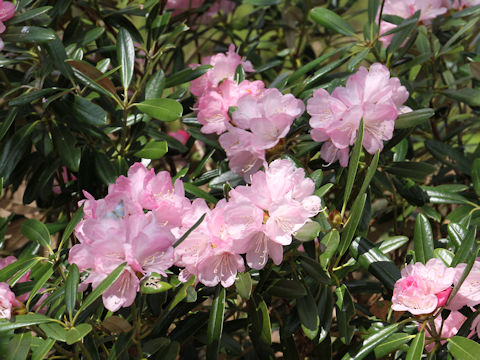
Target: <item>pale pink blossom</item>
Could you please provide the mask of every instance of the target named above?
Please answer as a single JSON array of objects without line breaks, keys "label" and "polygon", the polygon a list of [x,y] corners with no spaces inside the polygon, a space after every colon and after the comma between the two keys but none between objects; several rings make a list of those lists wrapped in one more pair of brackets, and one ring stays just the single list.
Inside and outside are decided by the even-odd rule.
[{"label": "pale pink blossom", "polygon": [[[437,316],[434,320],[434,324],[435,328],[430,330],[435,333],[432,335],[427,327],[426,331],[426,342],[430,340],[433,337],[439,336],[442,338],[450,338],[456,335],[467,318],[464,315],[457,311],[452,311],[444,321],[441,316]],[[435,343],[431,342],[424,347],[429,352],[433,350]],[[443,345],[448,341],[446,340],[442,340],[439,342]],[[419,324],[419,329],[421,326]]]},{"label": "pale pink blossom", "polygon": [[[406,19],[412,17],[416,12],[420,10],[420,15],[419,20],[426,24],[430,24],[433,19],[439,15],[446,13],[447,9],[441,0],[386,0],[384,6],[383,15],[394,15]],[[380,27],[380,34],[384,34],[397,26],[382,20]],[[380,36],[380,40],[384,46],[388,46],[393,38],[394,34],[384,36]]]},{"label": "pale pink blossom", "polygon": [[383,142],[392,138],[396,117],[405,110],[402,104],[408,99],[408,93],[397,78],[391,78],[389,70],[383,64],[375,63],[368,69],[362,67],[354,74],[349,77],[344,87],[338,87],[330,94],[322,89],[317,89],[307,103],[307,112],[311,115],[310,124],[312,128],[311,135],[314,141],[324,142],[320,154],[323,160],[330,164],[336,160],[340,160],[340,164],[345,167],[348,163],[348,157],[349,147],[353,145],[357,137],[362,118],[364,123],[364,133],[362,145],[368,153],[373,154],[383,149]]},{"label": "pale pink blossom", "polygon": [[[480,259],[477,259],[468,275],[460,287],[458,291],[449,303],[448,308],[452,310],[456,310],[460,309],[464,306],[474,306],[480,304]],[[461,277],[467,265],[462,263],[457,265],[455,269],[455,274],[453,283],[457,284]]]},{"label": "pale pink blossom", "polygon": [[[0,34],[4,32],[6,29],[4,22],[8,20],[14,16],[15,11],[15,7],[13,3],[0,0]],[[2,39],[0,37],[0,52],[4,47],[4,43]]]},{"label": "pale pink blossom", "polygon": [[119,279],[103,294],[103,301],[106,308],[112,311],[116,311],[121,307],[127,307],[132,304],[140,285],[139,277],[155,272],[166,276],[165,272],[173,263],[173,243],[175,239],[170,231],[156,220],[152,213],[136,214],[113,220],[107,218],[94,222],[86,222],[82,230],[87,234],[95,232],[96,236],[88,243],[81,243],[72,247],[69,256],[69,262],[78,266],[81,271],[87,271],[89,275],[83,285],[91,283],[93,288],[97,287],[103,279],[122,263],[126,262],[127,264]]},{"label": "pale pink blossom", "polygon": [[[216,90],[220,82],[226,79],[234,80],[235,71],[240,64],[246,72],[253,72],[254,70],[252,64],[248,61],[244,61],[235,51],[235,46],[232,44],[226,54],[220,53],[212,56],[206,57],[202,59],[202,65],[212,65],[212,68],[203,75],[196,79],[190,82],[190,90],[193,95],[199,97],[211,90]],[[192,69],[200,65],[198,64],[191,64]]]},{"label": "pale pink blossom", "polygon": [[20,305],[18,301],[16,300],[15,295],[11,290],[9,285],[5,282],[0,282],[0,318],[10,319],[12,315],[12,309],[15,307]]},{"label": "pale pink blossom", "polygon": [[433,313],[439,307],[445,305],[447,299],[450,293],[456,271],[452,268],[447,267],[441,260],[435,258],[430,260],[425,264],[418,262],[414,264],[407,265],[401,272],[402,277],[395,283],[392,299],[392,309],[396,311],[408,311],[414,315],[427,314]]}]

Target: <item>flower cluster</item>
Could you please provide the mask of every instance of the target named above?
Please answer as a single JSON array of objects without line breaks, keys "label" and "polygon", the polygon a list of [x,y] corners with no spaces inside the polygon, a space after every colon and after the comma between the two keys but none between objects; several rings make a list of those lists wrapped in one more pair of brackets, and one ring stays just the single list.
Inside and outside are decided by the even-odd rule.
[{"label": "flower cluster", "polygon": [[[480,258],[475,261],[472,269],[460,287],[458,291],[447,304],[453,286],[459,282],[467,264],[459,264],[455,268],[447,267],[440,259],[430,259],[426,264],[418,263],[407,265],[401,272],[402,277],[395,283],[392,299],[392,309],[396,311],[408,311],[414,315],[426,315],[433,314],[438,308],[445,307],[452,312],[442,324],[442,318],[437,316],[434,322],[438,332],[442,327],[441,338],[453,337],[466,319],[459,311],[463,306],[472,307],[480,304]],[[472,323],[472,329],[480,333],[480,319]]]},{"label": "flower cluster", "polygon": [[230,168],[235,172],[244,176],[247,181],[260,167],[266,163],[265,154],[266,150],[275,147],[280,140],[286,136],[293,121],[303,113],[305,109],[303,102],[297,99],[290,94],[284,95],[275,88],[267,89],[262,81],[251,81],[245,80],[239,83],[234,80],[235,72],[238,66],[242,66],[245,72],[253,72],[254,70],[250,62],[242,60],[231,45],[227,53],[214,55],[203,59],[202,64],[209,64],[213,67],[206,74],[191,82],[191,91],[198,99],[196,110],[199,123],[203,125],[201,131],[206,134],[213,133],[220,135],[219,142],[226,152],[230,162]]},{"label": "flower cluster", "polygon": [[[320,199],[314,195],[314,182],[305,176],[303,169],[297,169],[290,160],[276,160],[263,172],[256,173],[252,178],[252,186],[240,186],[230,191],[230,201],[222,200],[211,210],[203,199],[197,199],[192,202],[186,198],[182,181],[177,179],[172,186],[172,179],[166,171],[156,174],[139,163],[134,164],[130,169],[127,177],[121,176],[109,188],[108,195],[103,199],[96,200],[85,191],[84,210],[85,216],[76,228],[76,235],[80,242],[70,250],[69,262],[78,266],[81,271],[87,271],[89,275],[80,286],[83,290],[91,282],[93,289],[120,264],[127,263],[124,271],[116,281],[103,295],[103,301],[107,309],[114,311],[132,304],[140,287],[140,279],[154,272],[167,276],[167,270],[173,265],[183,268],[178,278],[185,282],[192,274],[199,281],[210,287],[220,283],[227,288],[234,283],[237,272],[244,271],[245,265],[241,255],[245,253],[249,267],[259,269],[266,265],[269,255],[277,265],[283,260],[283,246],[291,243],[293,234],[320,211]],[[195,225],[203,215],[204,219],[175,250],[173,244]]]},{"label": "flower cluster", "polygon": [[407,100],[409,94],[398,78],[391,78],[388,68],[381,64],[375,62],[368,70],[361,66],[357,73],[349,77],[345,87],[337,87],[331,95],[324,89],[317,89],[307,103],[307,112],[311,115],[310,124],[313,129],[310,134],[315,141],[324,142],[321,149],[321,157],[330,164],[338,160],[342,166],[346,167],[348,163],[349,146],[354,144],[362,118],[364,122],[363,146],[370,155],[383,148],[383,141],[392,139],[395,121],[400,112],[411,110],[401,105]]},{"label": "flower cluster", "polygon": [[[14,16],[15,11],[15,7],[13,3],[0,0],[0,34],[2,34],[6,29],[6,28],[3,22],[8,20]],[[2,39],[0,37],[0,52],[4,47],[4,43]]]}]

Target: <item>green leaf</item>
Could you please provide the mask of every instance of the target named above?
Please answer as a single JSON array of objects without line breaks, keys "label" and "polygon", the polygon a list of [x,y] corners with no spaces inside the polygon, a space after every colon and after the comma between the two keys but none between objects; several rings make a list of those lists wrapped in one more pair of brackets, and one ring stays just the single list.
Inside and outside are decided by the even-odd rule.
[{"label": "green leaf", "polygon": [[67,344],[71,345],[77,342],[82,340],[92,329],[91,325],[86,323],[82,323],[68,330],[66,334],[66,340]]},{"label": "green leaf", "polygon": [[480,352],[480,344],[472,340],[463,337],[457,336],[448,339],[448,344],[447,346],[449,351],[456,359],[461,360],[477,360]]},{"label": "green leaf", "polygon": [[464,88],[460,89],[451,89],[442,91],[441,93],[453,99],[464,103],[471,106],[480,106],[480,89],[468,88]]},{"label": "green leaf", "polygon": [[219,285],[217,288],[217,290],[212,302],[208,323],[207,332],[207,352],[206,356],[207,360],[214,360],[218,358],[218,354],[220,347],[220,339],[223,331],[223,327],[225,307],[225,301],[226,293],[225,288]]},{"label": "green leaf", "polygon": [[259,338],[264,344],[271,345],[272,341],[271,336],[271,323],[268,308],[263,298],[259,295],[255,295],[248,303],[248,321],[252,324],[252,328],[254,336]]},{"label": "green leaf", "polygon": [[330,329],[332,321],[333,307],[333,294],[330,286],[324,285],[321,291],[320,298],[318,304],[318,308],[320,324],[319,331],[319,336],[318,343],[322,342],[328,336]]},{"label": "green leaf", "polygon": [[174,243],[173,247],[175,248],[183,242],[190,234],[192,232],[202,223],[206,215],[206,213],[204,213],[189,230],[185,232],[185,234],[178,240]]},{"label": "green leaf", "polygon": [[114,166],[110,161],[106,154],[101,151],[97,151],[94,153],[95,167],[96,171],[101,181],[106,185],[114,183],[119,175],[116,170]]},{"label": "green leaf", "polygon": [[332,257],[335,253],[338,247],[340,240],[340,236],[337,230],[334,229],[329,232],[320,240],[320,244],[324,244],[325,248],[324,252],[319,256],[319,261],[323,268],[327,267]]},{"label": "green leaf", "polygon": [[394,33],[394,35],[387,49],[388,53],[390,54],[394,53],[397,49],[399,49],[411,33],[416,30],[420,14],[420,11],[417,11],[412,17],[408,19],[404,19],[397,27],[381,35],[383,36],[388,35]]},{"label": "green leaf", "polygon": [[165,76],[163,70],[160,70],[153,74],[147,82],[145,89],[145,100],[160,98],[162,97],[163,90],[165,86]]},{"label": "green leaf", "polygon": [[25,273],[38,262],[38,259],[30,257],[26,259],[20,259],[13,263],[7,266],[0,270],[0,282],[6,282],[13,277],[21,277]]},{"label": "green leaf", "polygon": [[84,216],[83,207],[80,207],[80,208],[76,210],[70,221],[63,232],[60,244],[58,248],[57,252],[61,251],[64,244],[65,244],[72,233],[76,226]]},{"label": "green leaf", "polygon": [[237,291],[240,296],[244,299],[248,300],[250,298],[252,290],[252,280],[250,274],[247,272],[243,273],[239,273],[235,282],[236,291]]},{"label": "green leaf", "polygon": [[461,263],[466,263],[471,257],[472,253],[475,253],[476,247],[477,249],[477,244],[475,240],[476,232],[476,228],[470,228],[465,236],[461,241],[461,245],[457,251],[453,260],[452,265],[454,267]]},{"label": "green leaf", "polygon": [[323,285],[328,285],[332,282],[327,272],[323,269],[322,265],[314,260],[307,256],[301,256],[301,263],[303,270],[309,274],[318,284]]},{"label": "green leaf", "polygon": [[21,27],[7,27],[7,31],[2,35],[4,42],[8,42],[31,43],[29,42],[38,43],[42,43],[54,40],[56,37],[56,33],[50,28],[45,28],[33,26],[25,26]]},{"label": "green leaf", "polygon": [[219,201],[215,197],[201,189],[194,185],[190,183],[184,183],[184,187],[186,192],[196,196],[196,197],[205,199],[207,201],[211,203],[215,204]]},{"label": "green leaf", "polygon": [[341,360],[347,360],[351,359],[360,360],[365,358],[369,354],[374,351],[377,346],[396,332],[400,324],[393,324],[388,326],[387,326],[382,329],[378,331],[374,332],[374,334],[365,339],[359,351],[352,357],[348,352]]},{"label": "green leaf", "polygon": [[94,126],[98,126],[105,125],[107,121],[107,117],[106,113],[103,108],[99,106],[80,96],[75,96],[73,101],[72,108],[72,115],[80,121]]},{"label": "green leaf", "polygon": [[391,252],[401,247],[406,244],[409,240],[409,238],[405,236],[393,236],[386,239],[380,243],[379,248],[384,254]]},{"label": "green leaf", "polygon": [[33,219],[29,219],[24,221],[21,225],[21,231],[23,235],[29,239],[38,243],[38,244],[51,250],[50,243],[50,234],[47,228],[44,224],[37,220]]},{"label": "green leaf", "polygon": [[307,292],[307,295],[303,297],[297,298],[296,305],[297,311],[301,324],[302,329],[306,336],[311,340],[315,339],[318,333],[319,329],[320,321],[316,302],[311,294]]},{"label": "green leaf", "polygon": [[367,196],[367,194],[362,194],[358,196],[353,205],[346,225],[342,233],[338,252],[340,256],[344,256],[343,255],[349,247],[352,240],[354,236],[359,223],[361,218]]},{"label": "green leaf", "polygon": [[364,130],[364,123],[362,119],[352,152],[349,163],[348,170],[346,186],[345,185],[344,200],[342,210],[342,216],[350,197],[353,187],[358,167],[359,160],[361,152]]},{"label": "green leaf", "polygon": [[56,342],[54,339],[48,338],[50,339],[43,340],[43,344],[33,349],[32,354],[32,360],[41,360],[47,358],[47,355]]},{"label": "green leaf", "polygon": [[174,287],[169,283],[162,281],[162,277],[159,273],[154,272],[153,273],[143,280],[141,284],[141,292],[145,294],[152,294],[159,293],[167,291],[172,288]]},{"label": "green leaf", "polygon": [[79,280],[79,270],[76,264],[70,265],[65,287],[65,302],[67,311],[69,314],[70,318],[72,318],[72,314],[75,307],[77,296]]},{"label": "green leaf", "polygon": [[275,5],[281,3],[281,0],[243,0],[242,3],[245,4],[249,4],[259,6],[270,6]]},{"label": "green leaf", "polygon": [[303,242],[311,241],[318,237],[318,236],[320,232],[321,228],[320,224],[314,221],[309,221],[311,222],[308,222],[293,234],[295,238],[296,239]]},{"label": "green leaf", "polygon": [[52,133],[54,142],[56,145],[59,155],[68,169],[74,172],[78,172],[79,168],[81,156],[81,150],[75,147],[76,143],[76,139],[70,130],[63,126],[52,127]]},{"label": "green leaf", "polygon": [[318,24],[344,35],[349,36],[354,36],[355,32],[349,23],[348,23],[341,17],[332,11],[325,8],[319,7],[314,7],[310,12],[310,17]]},{"label": "green leaf", "polygon": [[448,237],[452,246],[454,246],[456,250],[460,247],[463,242],[463,240],[466,236],[467,232],[467,229],[463,226],[459,224],[455,223],[449,223],[447,229],[448,233]]},{"label": "green leaf", "polygon": [[444,190],[440,190],[436,187],[420,186],[425,192],[428,196],[430,203],[435,204],[465,204],[469,201],[464,197],[454,192],[449,192]]},{"label": "green leaf", "polygon": [[126,29],[122,27],[118,33],[116,49],[117,55],[117,60],[119,65],[121,65],[120,70],[121,78],[121,82],[124,89],[128,89],[133,76],[135,57],[135,51],[134,47],[133,40],[130,34]]},{"label": "green leaf", "polygon": [[168,146],[166,141],[150,141],[140,150],[135,153],[134,155],[141,158],[152,159],[159,159],[165,155],[168,151]]},{"label": "green leaf", "polygon": [[429,175],[435,172],[438,169],[433,165],[424,162],[402,161],[391,163],[384,168],[385,171],[392,174],[403,177],[408,177],[421,182]]},{"label": "green leaf", "polygon": [[174,121],[181,117],[183,112],[183,108],[180,102],[172,99],[162,98],[154,99],[145,100],[144,102],[136,104],[137,108],[142,112],[158,120],[168,122]]},{"label": "green leaf", "polygon": [[429,259],[433,258],[434,248],[434,242],[433,235],[430,223],[427,217],[421,213],[417,215],[414,230],[414,236],[413,240],[414,242],[415,258],[417,262],[421,262],[425,264]]},{"label": "green leaf", "polygon": [[126,265],[126,262],[120,265],[105,278],[87,297],[82,304],[78,310],[77,314],[81,313],[84,310],[90,305],[99,297],[119,278],[123,271]]},{"label": "green leaf", "polygon": [[27,309],[31,308],[30,307],[30,304],[33,298],[43,286],[50,278],[54,272],[52,263],[46,263],[41,265],[45,268],[42,270],[42,274],[40,278],[36,279],[35,284],[30,293],[28,300],[26,304]]},{"label": "green leaf", "polygon": [[[472,180],[474,189],[477,195],[480,196],[480,158],[476,158],[473,163],[471,172],[472,176]],[[0,135],[0,140],[1,138],[1,133]]]},{"label": "green leaf", "polygon": [[74,74],[71,66],[66,62],[67,58],[66,51],[63,44],[57,34],[55,39],[45,44],[47,50],[52,62],[61,73],[68,79],[73,80]]},{"label": "green leaf", "polygon": [[42,6],[44,7],[33,8],[35,9],[30,9],[22,13],[17,13],[14,17],[9,20],[8,20],[7,24],[10,26],[15,24],[24,22],[46,13],[52,9],[54,7],[50,6]]},{"label": "green leaf", "polygon": [[291,299],[303,297],[307,295],[307,292],[305,288],[302,284],[295,280],[277,279],[273,284],[273,286],[269,287],[267,291],[270,295],[279,297],[284,298]]},{"label": "green leaf", "polygon": [[44,324],[40,324],[39,326],[45,333],[48,337],[58,341],[66,342],[66,338],[67,330],[62,326],[57,323],[46,323]]},{"label": "green leaf", "polygon": [[339,336],[340,340],[345,344],[349,344],[353,336],[355,328],[354,326],[350,325],[349,320],[355,315],[355,311],[354,307],[353,300],[345,284],[340,285],[342,286],[336,288],[335,293],[337,298],[336,303],[336,312],[338,324]]},{"label": "green leaf", "polygon": [[210,65],[202,65],[192,69],[190,68],[184,69],[173,74],[168,77],[165,82],[165,87],[169,88],[178,85],[188,82],[197,78],[201,76],[211,69],[213,67]]},{"label": "green leaf", "polygon": [[425,147],[436,159],[460,172],[470,175],[471,169],[471,163],[465,156],[462,151],[451,147],[444,142],[439,141],[431,139],[425,142]]},{"label": "green leaf", "polygon": [[24,332],[26,333],[15,334],[8,344],[8,349],[5,359],[8,360],[23,360],[27,358],[30,348],[32,341],[32,334],[29,332]]},{"label": "green leaf", "polygon": [[0,125],[0,141],[1,141],[9,129],[16,117],[18,109],[16,108],[11,108],[5,118],[3,119],[1,124]]},{"label": "green leaf", "polygon": [[394,284],[401,276],[400,271],[396,265],[383,253],[381,249],[377,247],[365,238],[357,237],[353,241],[350,247],[350,252],[360,265],[381,281],[388,289],[393,290]]},{"label": "green leaf", "polygon": [[0,332],[4,332],[28,326],[40,324],[49,322],[54,321],[46,316],[38,314],[27,314],[25,315],[18,315],[14,317],[14,322],[10,322],[9,320],[5,319],[0,319]]},{"label": "green leaf", "polygon": [[410,345],[406,358],[406,360],[421,360],[425,343],[425,331],[420,331],[416,336]]},{"label": "green leaf", "polygon": [[379,344],[374,348],[375,358],[378,359],[382,359],[387,358],[387,355],[393,353],[397,350],[403,345],[410,341],[413,337],[407,333],[394,333],[387,338]]},{"label": "green leaf", "polygon": [[443,261],[444,262],[446,266],[450,266],[452,262],[455,255],[455,254],[448,250],[443,248],[438,248],[434,250],[434,257],[439,259]]},{"label": "green leaf", "polygon": [[62,89],[54,88],[49,88],[47,89],[33,90],[16,97],[7,104],[10,106],[21,106],[33,103],[37,101],[45,96],[57,91],[61,90]]},{"label": "green leaf", "polygon": [[434,110],[429,108],[424,108],[426,109],[421,109],[402,114],[399,115],[395,122],[395,129],[401,129],[413,127],[419,125],[423,123],[430,118],[435,114]]},{"label": "green leaf", "polygon": [[74,69],[75,74],[80,81],[94,90],[109,97],[114,97],[116,94],[116,90],[115,86],[108,76],[95,67],[88,63],[84,61],[76,60],[67,60],[67,63],[71,65]]}]

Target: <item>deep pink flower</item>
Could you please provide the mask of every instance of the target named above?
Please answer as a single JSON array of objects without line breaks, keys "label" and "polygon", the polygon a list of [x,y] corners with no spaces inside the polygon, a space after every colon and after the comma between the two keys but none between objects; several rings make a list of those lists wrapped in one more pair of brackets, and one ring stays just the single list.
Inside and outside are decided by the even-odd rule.
[{"label": "deep pink flower", "polygon": [[[14,16],[15,11],[15,7],[13,3],[0,0],[0,34],[4,32],[6,28],[3,22],[7,21],[8,20]],[[4,47],[4,43],[2,39],[0,37],[0,52]]]},{"label": "deep pink flower", "polygon": [[167,134],[181,142],[184,146],[185,145],[190,137],[190,134],[184,130],[180,129],[181,130],[167,132],[169,133]]}]

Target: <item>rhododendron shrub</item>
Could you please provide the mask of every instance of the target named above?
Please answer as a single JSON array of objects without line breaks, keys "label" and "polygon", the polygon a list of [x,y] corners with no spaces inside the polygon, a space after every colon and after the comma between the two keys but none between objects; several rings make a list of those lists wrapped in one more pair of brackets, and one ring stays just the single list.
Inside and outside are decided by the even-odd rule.
[{"label": "rhododendron shrub", "polygon": [[480,263],[477,229],[480,224],[480,36],[480,2],[463,0],[414,0],[304,1],[298,0],[0,1],[0,358],[13,359],[333,359],[477,359],[480,352]]}]

